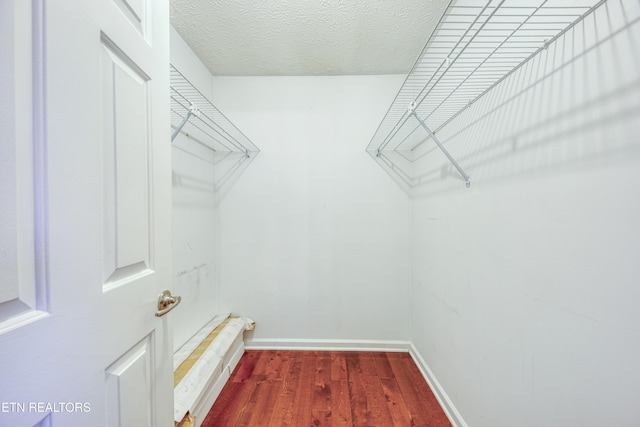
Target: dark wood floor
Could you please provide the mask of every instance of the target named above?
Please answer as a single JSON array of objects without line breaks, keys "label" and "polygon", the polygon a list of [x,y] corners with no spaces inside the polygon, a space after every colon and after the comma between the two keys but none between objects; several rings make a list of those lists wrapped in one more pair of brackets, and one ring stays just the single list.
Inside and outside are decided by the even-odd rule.
[{"label": "dark wood floor", "polygon": [[408,353],[284,351],[247,351],[204,421],[202,427],[246,426],[251,427],[273,426],[310,427],[326,426],[379,427],[451,427],[450,423],[418,369]]}]

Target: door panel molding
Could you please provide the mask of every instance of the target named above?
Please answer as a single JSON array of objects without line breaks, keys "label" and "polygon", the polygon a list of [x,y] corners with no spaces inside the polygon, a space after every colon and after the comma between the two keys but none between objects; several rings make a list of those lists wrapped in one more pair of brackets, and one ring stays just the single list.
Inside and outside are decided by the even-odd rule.
[{"label": "door panel molding", "polygon": [[147,0],[113,0],[133,27],[137,30],[144,39],[149,42],[148,35],[149,37],[149,21],[148,17],[149,15],[148,10],[149,6]]},{"label": "door panel molding", "polygon": [[149,76],[107,36],[103,32],[101,36],[102,62],[101,90],[102,96],[102,137],[104,213],[103,246],[103,291],[109,290],[151,273],[152,255],[151,251],[152,221],[150,213],[151,199],[150,153],[151,149],[149,124],[151,120],[149,96]]},{"label": "door panel molding", "polygon": [[155,410],[154,406],[155,402],[154,391],[155,386],[153,345],[154,337],[152,333],[136,344],[127,351],[105,370],[105,392],[107,404],[107,427],[131,426],[150,427],[156,425],[154,418]]},{"label": "door panel molding", "polygon": [[44,70],[45,66],[44,43],[44,8],[41,0],[31,2],[9,2],[2,5],[0,24],[2,30],[0,45],[0,56],[11,59],[0,70],[0,112],[0,126],[8,141],[0,146],[0,192],[3,196],[3,202],[0,208],[0,282],[0,335],[47,316],[48,304],[47,253],[47,210],[46,177],[45,104]]}]

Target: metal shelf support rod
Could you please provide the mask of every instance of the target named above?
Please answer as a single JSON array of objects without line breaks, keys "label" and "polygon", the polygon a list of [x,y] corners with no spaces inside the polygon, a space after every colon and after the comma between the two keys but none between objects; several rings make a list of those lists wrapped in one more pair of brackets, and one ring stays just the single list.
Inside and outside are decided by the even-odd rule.
[{"label": "metal shelf support rod", "polygon": [[181,123],[177,126],[171,136],[171,142],[175,141],[174,140],[188,121],[191,116],[194,115],[199,116],[199,111],[195,105],[195,104],[191,103],[190,108],[186,115],[183,119]]},{"label": "metal shelf support rod", "polygon": [[436,144],[449,160],[462,176],[465,180],[466,187],[469,188],[470,186],[470,178],[464,171],[454,158],[450,154],[436,136],[424,122],[416,113],[415,109],[415,105],[413,102],[409,109],[409,113],[414,116],[427,133],[433,140]]}]

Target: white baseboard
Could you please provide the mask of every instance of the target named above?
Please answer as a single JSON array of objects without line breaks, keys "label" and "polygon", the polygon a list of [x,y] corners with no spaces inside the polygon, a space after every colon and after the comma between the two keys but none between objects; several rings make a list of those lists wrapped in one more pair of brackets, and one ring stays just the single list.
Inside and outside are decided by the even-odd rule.
[{"label": "white baseboard", "polygon": [[396,352],[409,352],[411,342],[405,341],[377,340],[339,340],[317,339],[250,339],[245,342],[245,348],[248,350],[302,350],[325,351],[373,351]]},{"label": "white baseboard", "polygon": [[409,352],[411,356],[421,372],[423,376],[432,390],[440,405],[451,422],[454,427],[468,427],[468,426],[442,387],[413,343],[410,343],[410,348]]}]

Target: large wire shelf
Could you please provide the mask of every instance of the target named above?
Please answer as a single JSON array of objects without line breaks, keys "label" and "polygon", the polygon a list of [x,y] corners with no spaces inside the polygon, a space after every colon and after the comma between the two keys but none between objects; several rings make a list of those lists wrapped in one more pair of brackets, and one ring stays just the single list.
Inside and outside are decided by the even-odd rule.
[{"label": "large wire shelf", "polygon": [[386,151],[397,151],[409,160],[416,148],[430,140],[436,143],[469,184],[469,178],[437,139],[438,131],[511,73],[602,4],[606,0],[451,0],[367,147],[367,151],[377,156]]},{"label": "large wire shelf", "polygon": [[227,153],[234,152],[244,153],[248,158],[260,152],[258,147],[233,124],[230,120],[175,67],[171,63],[170,68],[170,85],[172,141],[176,138],[178,134],[182,134],[215,152]]}]

